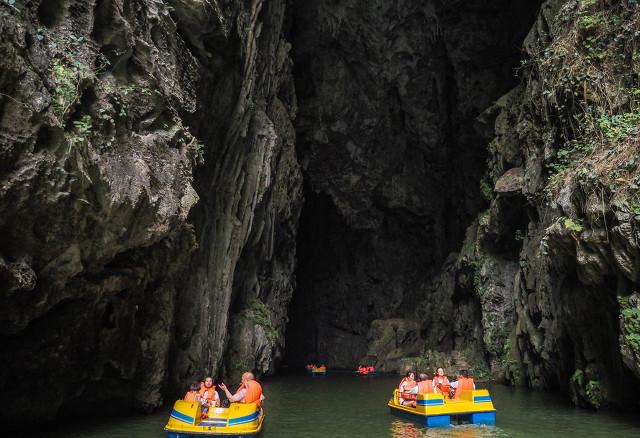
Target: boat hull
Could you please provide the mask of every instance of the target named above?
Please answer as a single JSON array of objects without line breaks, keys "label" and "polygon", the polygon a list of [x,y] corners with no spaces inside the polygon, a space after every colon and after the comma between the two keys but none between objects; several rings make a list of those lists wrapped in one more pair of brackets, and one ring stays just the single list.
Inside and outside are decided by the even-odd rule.
[{"label": "boat hull", "polygon": [[496,412],[489,394],[487,390],[463,391],[459,400],[452,400],[446,399],[440,394],[417,395],[416,408],[400,405],[398,395],[397,389],[388,404],[392,414],[415,421],[429,427],[449,427],[452,420],[458,422],[466,422],[471,424],[496,425]]},{"label": "boat hull", "polygon": [[211,408],[208,417],[203,416],[198,402],[187,402],[179,400],[175,404],[170,416],[169,421],[165,427],[168,438],[207,437],[242,437],[255,436],[261,432],[265,415],[263,409],[256,403],[232,403],[229,408]]}]

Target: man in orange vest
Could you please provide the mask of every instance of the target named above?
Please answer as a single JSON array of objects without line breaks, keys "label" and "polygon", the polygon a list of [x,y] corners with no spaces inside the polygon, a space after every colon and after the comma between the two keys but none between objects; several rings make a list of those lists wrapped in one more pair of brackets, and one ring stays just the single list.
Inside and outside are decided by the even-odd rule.
[{"label": "man in orange vest", "polygon": [[473,378],[468,378],[468,370],[460,370],[457,381],[451,383],[451,387],[455,389],[453,398],[458,400],[461,396],[462,391],[469,390],[476,390],[475,384]]},{"label": "man in orange vest", "polygon": [[257,382],[256,382],[253,374],[249,372],[245,372],[242,376],[242,382],[236,393],[232,395],[224,383],[220,383],[219,386],[225,393],[231,403],[237,402],[242,403],[246,403],[261,402],[264,398],[261,385]]}]

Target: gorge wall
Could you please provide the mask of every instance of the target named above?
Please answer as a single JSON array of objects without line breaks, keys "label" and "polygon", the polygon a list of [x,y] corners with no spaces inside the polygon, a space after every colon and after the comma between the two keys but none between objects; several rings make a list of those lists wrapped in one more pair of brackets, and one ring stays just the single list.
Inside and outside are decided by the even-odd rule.
[{"label": "gorge wall", "polygon": [[[281,35],[285,4],[280,1],[47,0],[0,2],[1,109],[0,230],[0,265],[2,358],[0,380],[3,417],[47,419],[100,406],[103,410],[151,409],[204,373],[233,373],[228,364],[268,371],[282,342],[288,301],[293,289],[296,226],[301,203],[301,176],[294,148],[293,118],[296,108],[288,44]],[[244,334],[227,343],[229,330]]]},{"label": "gorge wall", "polygon": [[635,1],[523,1],[445,1],[125,0],[0,0],[0,341],[0,399],[3,419],[48,419],[101,407],[103,412],[153,409],[204,373],[231,377],[246,369],[273,374],[284,355],[292,366],[311,359],[349,368],[364,359],[390,371],[402,366],[464,365],[511,383],[566,391],[580,405],[597,407],[630,399],[640,384],[640,324],[637,171],[638,138],[636,29],[640,15]]}]

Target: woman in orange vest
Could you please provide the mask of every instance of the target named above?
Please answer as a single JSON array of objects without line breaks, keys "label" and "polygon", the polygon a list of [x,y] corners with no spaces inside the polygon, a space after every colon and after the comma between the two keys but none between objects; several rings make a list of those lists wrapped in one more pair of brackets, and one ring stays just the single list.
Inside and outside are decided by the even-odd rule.
[{"label": "woman in orange vest", "polygon": [[415,378],[415,374],[409,370],[401,381],[399,385],[399,401],[401,405],[416,407],[416,396],[412,391],[417,385]]},{"label": "woman in orange vest", "polygon": [[439,367],[436,371],[433,381],[433,385],[435,386],[437,392],[441,394],[446,397],[449,397],[450,383],[447,377],[444,373],[443,368]]},{"label": "woman in orange vest", "polygon": [[456,382],[451,383],[451,387],[456,389],[453,396],[454,399],[460,399],[462,392],[467,390],[471,391],[475,390],[475,384],[473,378],[468,378],[468,370],[460,370],[459,373],[458,378]]},{"label": "woman in orange vest", "polygon": [[200,399],[200,394],[199,392],[200,386],[198,383],[194,383],[190,385],[190,389],[185,395],[183,399],[184,401],[189,402],[198,402]]},{"label": "woman in orange vest", "polygon": [[225,384],[221,383],[219,386],[225,393],[230,402],[249,403],[257,402],[260,404],[264,398],[261,385],[255,381],[254,374],[247,372],[242,375],[242,382],[235,394],[231,394]]},{"label": "woman in orange vest", "polygon": [[206,377],[204,381],[200,385],[199,394],[201,403],[203,407],[219,406],[219,397],[215,389],[212,377]]}]

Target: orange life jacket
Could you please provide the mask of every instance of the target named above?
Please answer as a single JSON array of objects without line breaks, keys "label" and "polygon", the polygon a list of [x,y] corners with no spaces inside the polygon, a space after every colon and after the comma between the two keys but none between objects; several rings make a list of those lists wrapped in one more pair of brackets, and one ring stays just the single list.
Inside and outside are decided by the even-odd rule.
[{"label": "orange life jacket", "polygon": [[406,400],[413,400],[417,399],[415,394],[411,394],[410,392],[413,388],[417,386],[417,382],[409,380],[405,378],[403,383],[402,381],[401,384],[404,383],[404,389],[401,388],[400,391],[401,391],[400,396],[401,397]]},{"label": "orange life jacket", "polygon": [[432,380],[426,380],[418,382],[418,394],[425,394],[432,393],[433,391],[433,387]]},{"label": "orange life jacket", "polygon": [[461,395],[462,391],[469,390],[474,390],[474,382],[473,378],[469,378],[459,377],[458,379],[458,383],[454,393],[454,399],[459,399]]},{"label": "orange life jacket", "polygon": [[251,380],[239,386],[238,391],[245,388],[245,397],[239,403],[249,403],[258,402],[260,405],[260,400],[262,393],[262,388],[260,384],[254,380]]},{"label": "orange life jacket", "polygon": [[[447,377],[446,376],[438,377],[440,376],[435,376],[433,380],[433,384],[435,387],[437,392],[441,394],[446,395],[448,396],[449,386],[450,388],[450,383]],[[442,387],[438,387],[438,384],[442,385],[440,386]]]},{"label": "orange life jacket", "polygon": [[197,391],[188,391],[184,397],[183,400],[187,402],[194,402],[198,401],[199,398],[197,397],[198,393]]},{"label": "orange life jacket", "polygon": [[204,382],[201,382],[201,386],[199,391],[200,399],[203,400],[205,399],[205,392],[207,393],[206,396],[206,400],[207,402],[211,402],[215,400],[215,385],[212,385],[209,389],[205,386]]}]

